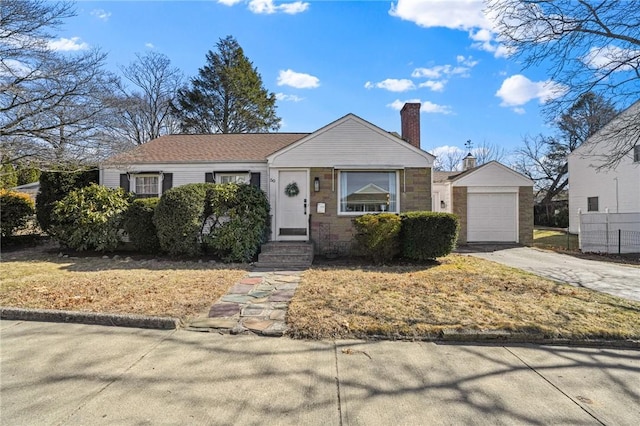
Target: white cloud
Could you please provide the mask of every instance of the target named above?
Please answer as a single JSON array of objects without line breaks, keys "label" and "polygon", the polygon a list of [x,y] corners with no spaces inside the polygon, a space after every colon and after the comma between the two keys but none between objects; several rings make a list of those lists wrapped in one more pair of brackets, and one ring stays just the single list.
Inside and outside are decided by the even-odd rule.
[{"label": "white cloud", "polygon": [[438,157],[445,156],[449,154],[455,155],[456,154],[462,154],[465,152],[460,148],[456,146],[455,146],[443,145],[445,146],[441,146],[431,149],[429,152],[434,155]]},{"label": "white cloud", "polygon": [[526,110],[524,108],[520,107],[517,107],[513,108],[513,110],[514,112],[520,115],[524,115],[526,112]]},{"label": "white cloud", "polygon": [[438,81],[434,80],[428,80],[424,82],[419,84],[419,87],[426,87],[433,91],[438,92],[442,92],[447,82],[447,80],[442,80]]},{"label": "white cloud", "polygon": [[156,46],[152,43],[149,42],[145,43],[145,47],[149,49],[154,49],[155,47]]},{"label": "white cloud", "polygon": [[422,102],[421,112],[430,113],[438,113],[447,115],[453,112],[450,106],[436,104],[429,101]]},{"label": "white cloud", "polygon": [[276,93],[276,99],[280,101],[300,102],[301,101],[305,99],[296,95],[290,95],[282,93]]},{"label": "white cloud", "polygon": [[[506,78],[495,95],[502,99],[501,106],[508,107],[519,107],[534,99],[538,99],[540,103],[545,103],[560,96],[566,91],[566,87],[550,80],[534,82],[522,75],[519,74]],[[520,107],[516,112],[521,114],[523,111]]]},{"label": "white cloud", "polygon": [[90,13],[93,17],[94,16],[103,21],[108,21],[108,20],[112,14],[111,12],[106,11],[102,9],[95,9],[90,12]]},{"label": "white cloud", "polygon": [[8,59],[6,60],[0,61],[0,76],[4,76],[23,77],[27,76],[32,70],[28,65],[16,60]]},{"label": "white cloud", "polygon": [[628,71],[640,67],[640,50],[624,49],[611,45],[599,48],[593,46],[582,60],[586,65],[594,69],[612,70],[619,71]]},{"label": "white cloud", "polygon": [[80,37],[73,37],[71,38],[62,38],[48,42],[48,46],[51,50],[58,51],[74,51],[85,50],[89,48],[88,44],[84,42],[80,42]]},{"label": "white cloud", "polygon": [[464,77],[469,77],[471,68],[475,67],[480,61],[474,60],[472,56],[466,57],[462,55],[458,55],[456,58],[456,65],[447,64],[445,65],[438,65],[431,67],[423,67],[414,69],[411,76],[415,78],[426,78],[431,79],[419,84],[419,87],[425,87],[429,88],[433,91],[443,91],[445,86],[448,81],[448,78],[455,76]]},{"label": "white cloud", "polygon": [[309,74],[296,72],[290,69],[286,70],[280,70],[279,75],[277,81],[277,85],[281,86],[285,85],[300,89],[305,88],[317,88],[320,84],[320,80],[316,77]]},{"label": "white cloud", "polygon": [[280,12],[288,14],[296,14],[304,12],[310,7],[308,2],[299,1],[283,3],[276,5],[273,0],[218,0],[218,3],[228,6],[233,6],[239,3],[244,2],[248,4],[248,9],[255,14],[272,14]]},{"label": "white cloud", "polygon": [[491,29],[491,24],[483,12],[484,6],[483,2],[478,0],[458,0],[454,1],[446,0],[399,0],[395,3],[392,3],[389,12],[390,15],[405,20],[413,22],[422,27],[442,27],[459,30],[469,30],[475,28],[482,28]]},{"label": "white cloud", "polygon": [[507,57],[510,52],[496,40],[496,35],[494,31],[493,19],[484,12],[485,8],[484,2],[480,0],[398,0],[390,5],[389,15],[415,23],[424,28],[441,27],[456,30],[468,31],[469,37],[473,40],[472,47],[492,53],[496,57]]},{"label": "white cloud", "polygon": [[365,88],[369,89],[374,88],[378,88],[394,92],[402,92],[415,89],[415,85],[411,80],[407,79],[386,79],[382,81],[375,83],[369,82],[369,81],[365,83]]},{"label": "white cloud", "polygon": [[420,99],[411,99],[403,101],[397,99],[391,103],[386,106],[396,110],[401,110],[405,103],[421,103],[421,107],[420,111],[424,113],[433,113],[448,114],[452,114],[452,109],[448,106],[435,104],[429,101],[421,102]]}]

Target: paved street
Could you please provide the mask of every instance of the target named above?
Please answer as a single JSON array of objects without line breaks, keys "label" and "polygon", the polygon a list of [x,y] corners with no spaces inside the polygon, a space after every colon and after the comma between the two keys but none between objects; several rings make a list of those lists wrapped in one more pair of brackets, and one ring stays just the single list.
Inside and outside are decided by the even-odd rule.
[{"label": "paved street", "polygon": [[583,259],[550,251],[526,247],[517,247],[490,251],[466,252],[471,255],[521,269],[550,279],[588,288],[632,300],[640,301],[640,267],[630,266],[613,263]]},{"label": "paved street", "polygon": [[316,342],[253,336],[236,336],[178,330],[164,331],[70,324],[0,321],[1,394],[0,423],[39,425],[78,424],[293,424],[297,425],[418,424],[585,424],[635,425],[640,417],[640,352],[632,350],[522,346],[492,346],[397,342],[324,341]]}]

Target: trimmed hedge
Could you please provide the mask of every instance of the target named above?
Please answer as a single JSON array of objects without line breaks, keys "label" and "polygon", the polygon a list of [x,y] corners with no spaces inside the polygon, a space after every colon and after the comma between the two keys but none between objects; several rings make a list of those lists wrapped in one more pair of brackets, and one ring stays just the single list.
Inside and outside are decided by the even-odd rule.
[{"label": "trimmed hedge", "polygon": [[137,251],[148,253],[154,253],[160,250],[160,245],[157,234],[157,230],[153,222],[153,218],[155,209],[159,202],[160,198],[155,197],[151,198],[135,199],[129,206],[125,214],[124,221],[124,231],[128,234],[130,242]]},{"label": "trimmed hedge", "polygon": [[257,186],[242,184],[216,184],[208,193],[205,211],[206,217],[210,217],[212,221],[208,234],[203,236],[203,242],[207,250],[217,255],[225,261],[244,262],[253,260],[265,238],[269,215],[269,204],[265,194]]},{"label": "trimmed hedge", "polygon": [[14,232],[25,227],[29,218],[35,213],[35,206],[33,201],[28,194],[0,189],[0,235],[4,238],[13,236]]},{"label": "trimmed hedge", "polygon": [[129,198],[121,188],[113,189],[92,183],[90,186],[72,191],[60,201],[55,202],[52,215],[52,223],[50,227],[50,233],[61,243],[73,249],[80,251],[88,250],[105,251],[114,251],[122,241],[120,232],[124,215],[129,205]]},{"label": "trimmed hedge", "polygon": [[417,260],[428,260],[448,255],[455,247],[459,230],[459,224],[457,216],[447,213],[443,213],[423,211],[407,212],[401,214],[402,223],[401,234],[402,255],[406,258]]},{"label": "trimmed hedge", "polygon": [[368,214],[354,218],[354,223],[356,231],[356,243],[360,253],[378,264],[382,264],[392,260],[400,251],[400,242],[401,220],[400,216],[390,213],[381,213],[379,214]]},{"label": "trimmed hedge", "polygon": [[38,223],[43,231],[48,232],[52,224],[52,214],[55,202],[61,200],[73,190],[82,188],[94,183],[98,183],[99,178],[99,174],[98,170],[81,171],[70,171],[62,169],[57,171],[50,171],[42,172],[40,176],[40,188],[36,198],[36,215]]},{"label": "trimmed hedge", "polygon": [[153,217],[153,223],[157,230],[157,235],[161,249],[171,255],[177,256],[181,255],[196,256],[202,253],[202,246],[200,240],[205,216],[205,208],[207,193],[216,184],[204,183],[195,183],[172,188],[164,193],[157,205]]}]

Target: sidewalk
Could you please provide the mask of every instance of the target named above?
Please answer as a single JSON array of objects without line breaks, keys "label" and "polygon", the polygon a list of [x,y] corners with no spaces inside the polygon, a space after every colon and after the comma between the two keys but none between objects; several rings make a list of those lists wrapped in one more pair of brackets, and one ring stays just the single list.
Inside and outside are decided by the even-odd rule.
[{"label": "sidewalk", "polygon": [[340,425],[373,424],[589,424],[636,425],[640,414],[640,351],[605,348],[453,345],[423,342],[299,341],[286,338],[267,339],[253,335],[230,336],[217,333],[195,333],[182,330],[149,330],[70,324],[0,321],[0,419],[3,424],[57,425],[146,424],[245,424]]}]

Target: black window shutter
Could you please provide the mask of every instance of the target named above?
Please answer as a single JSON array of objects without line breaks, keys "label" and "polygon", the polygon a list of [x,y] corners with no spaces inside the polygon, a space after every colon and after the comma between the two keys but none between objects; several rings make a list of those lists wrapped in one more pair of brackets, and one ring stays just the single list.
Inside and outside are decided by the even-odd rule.
[{"label": "black window shutter", "polygon": [[261,181],[261,177],[259,172],[255,172],[257,173],[251,173],[250,182],[250,184],[259,188],[260,188]]},{"label": "black window shutter", "polygon": [[163,193],[172,188],[173,174],[171,173],[165,173],[163,174],[162,187],[162,193]]},{"label": "black window shutter", "polygon": [[128,175],[126,174],[120,174],[120,186],[124,191],[129,192],[130,192],[130,188]]},{"label": "black window shutter", "polygon": [[215,183],[214,176],[214,174],[210,172],[206,172],[208,173],[205,173],[205,182],[208,183]]}]

